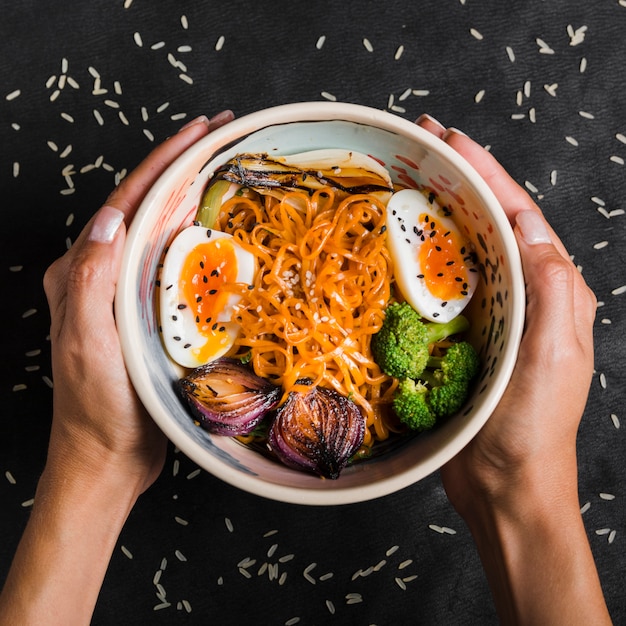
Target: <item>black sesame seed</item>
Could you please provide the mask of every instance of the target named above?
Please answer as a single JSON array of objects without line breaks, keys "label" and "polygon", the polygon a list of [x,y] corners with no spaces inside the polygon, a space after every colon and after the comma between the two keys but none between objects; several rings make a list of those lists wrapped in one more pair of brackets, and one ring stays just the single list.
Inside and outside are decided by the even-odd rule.
[{"label": "black sesame seed", "polygon": [[199,323],[200,321],[199,315],[198,317],[197,315],[195,319],[196,323]]},{"label": "black sesame seed", "polygon": [[188,349],[189,348],[190,348],[192,344],[188,343],[186,343],[185,345],[184,343],[184,348]]},{"label": "black sesame seed", "polygon": [[207,317],[206,320],[206,324],[207,324],[211,323],[212,319],[211,317]]},{"label": "black sesame seed", "polygon": [[173,321],[177,321],[178,318],[177,315],[172,315],[171,318]]},{"label": "black sesame seed", "polygon": [[200,268],[203,269],[204,269],[205,266],[204,261],[200,261]]},{"label": "black sesame seed", "polygon": [[161,283],[161,281],[157,279],[155,282],[156,286],[159,287],[160,287]]},{"label": "black sesame seed", "polygon": [[380,233],[384,233],[387,229],[386,225],[383,225],[380,229]]},{"label": "black sesame seed", "polygon": [[252,284],[251,284],[247,286],[247,289],[250,290],[254,289],[254,285]]},{"label": "black sesame seed", "polygon": [[217,293],[217,289],[212,289],[207,292],[211,295],[213,295]]},{"label": "black sesame seed", "polygon": [[422,279],[424,278],[424,274],[418,274],[417,277],[418,279]]},{"label": "black sesame seed", "polygon": [[196,299],[196,303],[198,303],[202,301],[202,296],[198,296]]},{"label": "black sesame seed", "polygon": [[468,292],[466,290],[462,290],[460,291],[461,295],[466,296],[468,295]]},{"label": "black sesame seed", "polygon": [[221,326],[219,329],[219,332],[223,332],[227,329],[226,328],[225,326]]},{"label": "black sesame seed", "polygon": [[450,266],[454,265],[455,262],[453,261],[449,261],[445,264],[448,266]]},{"label": "black sesame seed", "polygon": [[177,308],[180,310],[183,310],[187,308],[187,305],[183,303],[179,304],[178,304]]},{"label": "black sesame seed", "polygon": [[213,324],[212,329],[214,331],[218,328],[219,324],[217,322]]},{"label": "black sesame seed", "polygon": [[212,234],[212,230],[211,229],[207,229],[206,234],[207,238],[211,238]]},{"label": "black sesame seed", "polygon": [[208,283],[208,277],[205,275],[203,275],[202,280],[204,284]]},{"label": "black sesame seed", "polygon": [[440,272],[438,273],[437,274],[438,277],[442,277],[445,275],[441,272]]},{"label": "black sesame seed", "polygon": [[167,286],[166,289],[167,290],[171,289],[173,286],[173,284],[171,284]]},{"label": "black sesame seed", "polygon": [[442,305],[440,306],[445,308],[446,307],[448,303],[447,301],[443,301],[441,304]]},{"label": "black sesame seed", "polygon": [[441,246],[436,245],[435,247],[436,251],[441,252],[442,249]]},{"label": "black sesame seed", "polygon": [[400,227],[403,232],[406,232],[406,228],[404,224],[401,224]]},{"label": "black sesame seed", "polygon": [[455,281],[458,282],[462,282],[463,280],[462,278],[457,276],[456,278],[455,276]]},{"label": "black sesame seed", "polygon": [[181,341],[181,337],[179,336],[175,336],[172,338],[176,341]]},{"label": "black sesame seed", "polygon": [[433,317],[439,317],[439,313],[435,312],[433,313]]},{"label": "black sesame seed", "polygon": [[213,269],[210,275],[213,276],[219,276],[219,271],[216,267],[215,269]]}]

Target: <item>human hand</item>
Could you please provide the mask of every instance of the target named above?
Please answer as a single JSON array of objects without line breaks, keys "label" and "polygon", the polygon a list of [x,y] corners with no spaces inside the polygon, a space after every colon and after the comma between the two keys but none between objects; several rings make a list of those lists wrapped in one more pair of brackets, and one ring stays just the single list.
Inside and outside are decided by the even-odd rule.
[{"label": "human hand", "polygon": [[527,305],[525,328],[515,369],[506,391],[496,410],[475,439],[442,469],[442,478],[449,498],[462,515],[469,514],[477,496],[494,498],[515,494],[518,487],[538,480],[545,497],[560,499],[567,493],[577,499],[576,450],[575,445],[577,430],[585,405],[593,370],[593,326],[596,304],[595,297],[574,265],[560,240],[545,220],[540,210],[527,193],[512,179],[489,152],[458,131],[443,129],[426,117],[418,123],[442,138],[474,167],[495,193],[513,227],[519,247],[526,281]]},{"label": "human hand", "polygon": [[159,146],[113,191],[102,208],[94,215],[69,251],[51,265],[43,279],[51,314],[51,342],[54,385],[53,418],[47,466],[51,465],[65,472],[78,472],[92,477],[105,471],[113,471],[124,476],[127,484],[139,494],[153,482],[161,471],[165,456],[165,438],[143,409],[126,373],[115,324],[113,303],[125,239],[126,230],[146,192],[173,160],[198,139],[232,119],[232,112],[226,111],[210,120],[199,118]]},{"label": "human hand", "polygon": [[597,302],[561,242],[529,195],[511,178],[491,154],[459,131],[444,128],[430,116],[422,116],[417,123],[444,140],[473,166],[494,192],[514,228],[525,276],[527,305],[525,327],[514,372],[504,395],[489,420],[471,442],[441,469],[441,477],[450,501],[465,520],[475,540],[502,624],[611,624],[580,513],[577,478],[576,436],[587,398],[593,370],[593,325]]}]

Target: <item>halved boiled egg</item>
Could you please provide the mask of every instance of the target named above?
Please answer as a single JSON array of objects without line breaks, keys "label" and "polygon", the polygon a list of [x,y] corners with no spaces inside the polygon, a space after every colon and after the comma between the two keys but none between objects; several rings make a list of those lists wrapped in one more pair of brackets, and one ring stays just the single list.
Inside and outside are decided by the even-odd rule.
[{"label": "halved boiled egg", "polygon": [[235,283],[253,284],[255,272],[255,260],[253,255],[242,248],[230,234],[194,225],[184,229],[175,237],[165,256],[160,281],[160,309],[162,334],[165,347],[172,359],[184,367],[195,368],[226,354],[232,347],[239,331],[239,326],[233,319],[235,307],[240,298],[232,289]]},{"label": "halved boiled egg", "polygon": [[471,299],[478,282],[478,275],[475,265],[475,255],[468,239],[463,236],[454,221],[435,201],[430,201],[421,191],[406,189],[393,194],[387,205],[387,243],[394,265],[395,277],[399,288],[406,301],[423,317],[429,320],[444,323],[459,315]]}]

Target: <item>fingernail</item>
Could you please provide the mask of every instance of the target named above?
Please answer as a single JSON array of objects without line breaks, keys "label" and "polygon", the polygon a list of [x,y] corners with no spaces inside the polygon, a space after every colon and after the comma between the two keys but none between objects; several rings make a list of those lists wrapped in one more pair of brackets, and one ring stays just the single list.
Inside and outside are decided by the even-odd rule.
[{"label": "fingernail", "polygon": [[449,127],[444,133],[442,137],[445,140],[451,136],[453,135],[457,135],[461,136],[468,137],[468,135],[462,131],[458,129],[453,127]]},{"label": "fingernail", "polygon": [[527,244],[532,245],[551,243],[551,239],[544,220],[540,214],[533,210],[524,210],[517,214],[516,219],[516,224],[523,239]]},{"label": "fingernail", "polygon": [[416,120],[416,124],[419,124],[424,121],[429,121],[432,123],[445,130],[445,126],[435,118],[430,115],[426,113],[424,113]]},{"label": "fingernail", "polygon": [[206,115],[201,115],[190,121],[181,127],[178,132],[180,132],[192,126],[199,124],[204,124],[208,127],[210,122]]},{"label": "fingernail", "polygon": [[88,236],[89,240],[101,243],[112,243],[119,228],[124,219],[123,212],[111,206],[104,205],[97,213]]},{"label": "fingernail", "polygon": [[208,122],[210,126],[219,126],[233,120],[234,118],[234,113],[230,110],[224,110],[209,119]]}]

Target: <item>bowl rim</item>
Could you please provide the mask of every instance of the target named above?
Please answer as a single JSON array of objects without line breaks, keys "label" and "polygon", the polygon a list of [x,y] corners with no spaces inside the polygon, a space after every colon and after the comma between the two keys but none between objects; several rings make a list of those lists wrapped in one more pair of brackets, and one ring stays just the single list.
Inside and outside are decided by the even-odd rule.
[{"label": "bowl rim", "polygon": [[428,458],[428,466],[414,466],[370,484],[345,487],[335,483],[331,489],[288,486],[266,481],[258,476],[235,471],[219,460],[207,456],[205,448],[189,438],[162,414],[159,403],[141,393],[141,370],[145,368],[142,357],[129,348],[133,342],[133,331],[124,312],[127,302],[133,302],[136,296],[130,272],[121,272],[116,290],[115,312],[122,351],[130,379],[147,411],[171,442],[198,465],[226,483],[258,496],[292,504],[317,505],[341,505],[371,500],[391,494],[424,478],[438,469],[469,443],[484,425],[498,404],[508,384],[515,365],[525,319],[525,289],[521,259],[513,230],[496,196],[475,169],[443,140],[412,122],[393,113],[363,105],[340,102],[319,102],[313,101],[278,105],[247,114],[215,130],[191,146],[168,167],[145,195],[128,229],[121,268],[125,268],[137,252],[136,237],[154,201],[158,197],[160,184],[183,170],[186,161],[206,152],[211,160],[220,149],[263,128],[291,123],[340,120],[368,125],[414,139],[423,144],[462,173],[486,205],[491,219],[496,225],[508,255],[509,272],[513,282],[510,289],[511,318],[508,323],[507,350],[499,357],[499,367],[494,384],[495,391],[485,398],[477,414],[467,421],[457,437],[450,439]]}]

